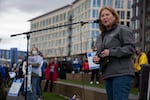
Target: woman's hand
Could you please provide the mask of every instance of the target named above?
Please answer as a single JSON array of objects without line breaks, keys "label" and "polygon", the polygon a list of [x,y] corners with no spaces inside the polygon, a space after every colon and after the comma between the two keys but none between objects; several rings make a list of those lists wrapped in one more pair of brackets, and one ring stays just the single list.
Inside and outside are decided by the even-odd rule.
[{"label": "woman's hand", "polygon": [[109,49],[104,49],[101,53],[100,57],[105,57],[109,56],[110,52]]},{"label": "woman's hand", "polygon": [[94,56],[93,59],[94,64],[95,63],[99,63],[100,59],[98,56]]}]

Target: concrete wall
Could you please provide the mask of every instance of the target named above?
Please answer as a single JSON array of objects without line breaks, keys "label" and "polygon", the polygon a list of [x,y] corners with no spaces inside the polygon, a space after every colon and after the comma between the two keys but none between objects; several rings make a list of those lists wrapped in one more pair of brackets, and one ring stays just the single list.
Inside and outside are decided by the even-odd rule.
[{"label": "concrete wall", "polygon": [[[62,95],[69,98],[70,97],[74,95],[74,94],[78,94],[80,96],[81,100],[107,100],[106,92],[105,89],[103,89],[87,86],[79,85],[68,83],[57,81],[58,82],[54,83],[53,88],[53,92],[57,94]],[[130,93],[129,100],[138,100],[138,96],[131,94]],[[45,85],[45,81],[42,81],[42,90],[44,86]],[[49,91],[49,87],[47,87],[48,89]]]},{"label": "concrete wall", "polygon": [[58,82],[54,85],[53,92],[69,97],[73,96],[74,94],[78,94],[80,96],[81,100],[107,100],[107,99],[106,95],[105,90],[101,89],[92,88],[85,86],[84,87],[79,85],[70,84],[68,83]]},{"label": "concrete wall", "polygon": [[[72,80],[81,81],[90,82],[91,77],[91,73],[83,73],[85,74],[81,73],[77,73],[73,74],[71,73],[67,73],[66,76],[66,80]],[[104,83],[104,79],[103,81],[101,74],[100,77],[99,81],[102,83]],[[96,76],[95,75],[94,82],[96,80]]]}]

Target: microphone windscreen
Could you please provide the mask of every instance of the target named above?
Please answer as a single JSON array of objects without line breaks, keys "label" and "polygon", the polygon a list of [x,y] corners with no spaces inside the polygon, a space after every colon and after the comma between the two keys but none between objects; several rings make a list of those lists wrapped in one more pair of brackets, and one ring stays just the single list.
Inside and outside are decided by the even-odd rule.
[{"label": "microphone windscreen", "polygon": [[101,20],[97,19],[92,22],[96,23],[100,23],[98,22]]}]

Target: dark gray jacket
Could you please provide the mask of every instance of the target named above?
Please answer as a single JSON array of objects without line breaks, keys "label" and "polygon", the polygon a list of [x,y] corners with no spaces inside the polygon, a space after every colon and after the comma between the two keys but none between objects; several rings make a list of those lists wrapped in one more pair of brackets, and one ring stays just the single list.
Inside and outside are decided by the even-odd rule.
[{"label": "dark gray jacket", "polygon": [[97,55],[99,55],[104,49],[108,49],[110,50],[109,61],[105,67],[102,67],[102,74],[104,79],[106,79],[112,77],[125,75],[129,75],[134,76],[134,72],[132,60],[132,56],[135,51],[135,47],[134,36],[133,32],[128,27],[121,25],[114,25],[113,28],[108,31],[104,33],[103,34],[105,34],[102,41],[102,34],[98,37],[96,44],[97,51]]}]

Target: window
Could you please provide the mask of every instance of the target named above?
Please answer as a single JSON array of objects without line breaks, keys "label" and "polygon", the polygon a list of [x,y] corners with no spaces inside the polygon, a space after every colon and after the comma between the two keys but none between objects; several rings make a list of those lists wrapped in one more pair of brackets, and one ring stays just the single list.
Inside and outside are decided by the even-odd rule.
[{"label": "window", "polygon": [[93,38],[97,37],[100,33],[98,32],[100,31],[91,31],[91,33],[90,37]]},{"label": "window", "polygon": [[120,19],[124,19],[124,11],[121,11],[120,17],[122,18]]},{"label": "window", "polygon": [[94,8],[95,7],[100,7],[100,1],[102,0],[93,0],[92,4]]},{"label": "window", "polygon": [[130,22],[127,22],[127,26],[130,27]]},{"label": "window", "polygon": [[138,16],[139,12],[139,8],[137,6],[136,8],[136,16]]},{"label": "window", "polygon": [[121,21],[121,24],[124,25],[124,23],[125,22]]},{"label": "window", "polygon": [[130,9],[131,9],[131,4],[132,6],[131,2],[132,4],[131,0],[128,0],[127,3],[127,8]]},{"label": "window", "polygon": [[104,6],[112,6],[112,0],[104,0],[103,3]]},{"label": "window", "polygon": [[97,18],[98,16],[98,10],[92,10],[92,18]]},{"label": "window", "polygon": [[91,23],[91,28],[93,28],[98,29],[99,27],[100,26],[96,23]]},{"label": "window", "polygon": [[123,8],[123,0],[115,0],[115,7],[118,8]]},{"label": "window", "polygon": [[117,11],[117,12],[120,17],[120,19],[124,19],[124,15],[126,15],[124,13],[126,12],[122,11]]},{"label": "window", "polygon": [[127,19],[130,19],[130,11],[127,11]]}]

